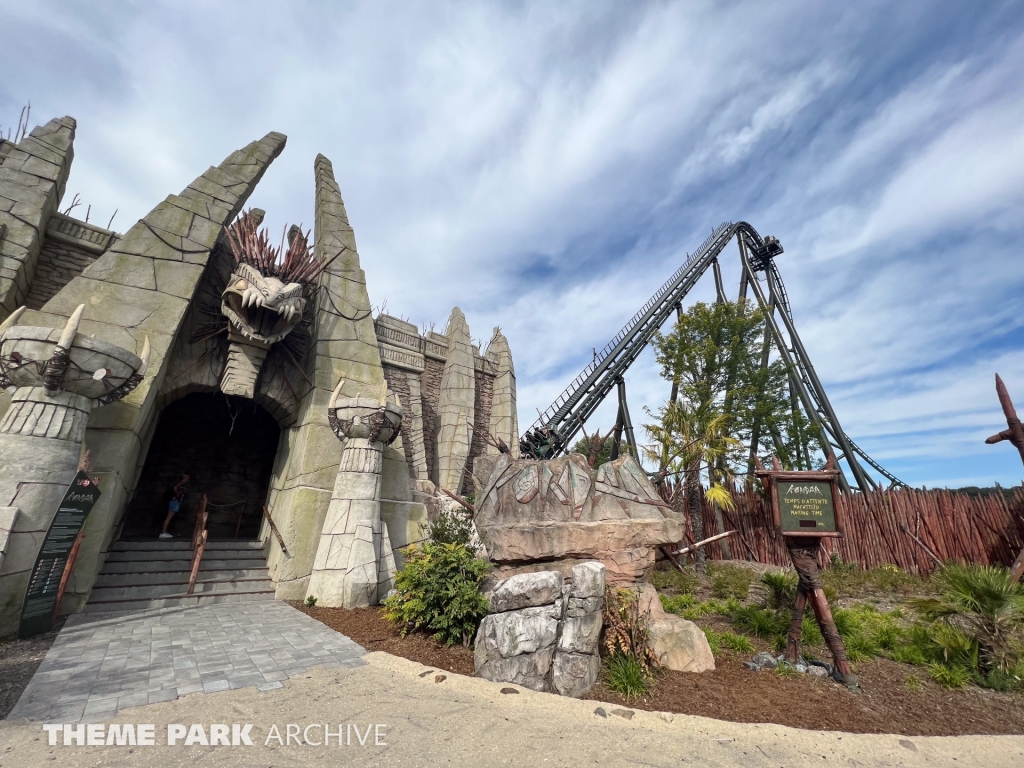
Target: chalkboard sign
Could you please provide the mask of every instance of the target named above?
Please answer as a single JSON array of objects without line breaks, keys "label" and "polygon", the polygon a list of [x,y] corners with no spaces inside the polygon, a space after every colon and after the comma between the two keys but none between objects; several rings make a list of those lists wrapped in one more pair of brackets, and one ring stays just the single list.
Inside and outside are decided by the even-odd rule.
[{"label": "chalkboard sign", "polygon": [[100,495],[100,490],[84,472],[79,471],[64,495],[45,538],[30,579],[22,612],[19,633],[23,639],[51,630],[60,581],[75,540],[82,528],[85,520]]},{"label": "chalkboard sign", "polygon": [[783,535],[802,534],[835,534],[837,530],[832,482],[823,480],[807,481],[778,480],[776,484],[780,527]]}]

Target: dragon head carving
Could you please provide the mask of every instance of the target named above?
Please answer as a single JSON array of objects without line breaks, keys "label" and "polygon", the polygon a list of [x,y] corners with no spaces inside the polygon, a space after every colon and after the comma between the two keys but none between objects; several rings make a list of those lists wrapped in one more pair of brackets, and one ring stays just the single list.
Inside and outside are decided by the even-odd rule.
[{"label": "dragon head carving", "polygon": [[285,339],[301,321],[315,292],[319,276],[332,260],[323,261],[317,257],[299,228],[294,226],[289,233],[287,249],[283,239],[280,247],[271,246],[266,229],[258,230],[263,212],[248,211],[226,230],[227,245],[234,258],[230,276],[221,295],[221,313],[228,321],[228,352],[219,387],[227,394],[253,398],[263,362],[272,346]]},{"label": "dragon head carving", "polygon": [[277,276],[262,274],[253,264],[239,263],[231,274],[228,284],[222,295],[221,311],[227,318],[235,335],[240,335],[249,341],[268,345],[276,343],[288,335],[302,318],[307,301],[305,287],[299,282],[285,282]]}]

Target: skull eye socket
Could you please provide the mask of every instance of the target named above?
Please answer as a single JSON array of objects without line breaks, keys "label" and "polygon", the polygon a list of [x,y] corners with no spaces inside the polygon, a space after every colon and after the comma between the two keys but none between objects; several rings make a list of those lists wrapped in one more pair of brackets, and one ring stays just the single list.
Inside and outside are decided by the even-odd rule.
[{"label": "skull eye socket", "polygon": [[240,291],[245,289],[248,285],[247,281],[243,279],[239,279],[235,284],[234,288]]}]

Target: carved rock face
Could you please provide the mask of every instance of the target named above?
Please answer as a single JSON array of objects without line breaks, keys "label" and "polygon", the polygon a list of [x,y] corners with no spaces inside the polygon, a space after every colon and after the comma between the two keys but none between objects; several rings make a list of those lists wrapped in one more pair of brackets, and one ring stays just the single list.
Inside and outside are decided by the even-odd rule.
[{"label": "carved rock face", "polygon": [[284,284],[279,278],[263,275],[252,265],[240,262],[234,270],[222,295],[221,311],[228,318],[233,331],[254,342],[270,345],[283,339],[294,328],[301,318],[306,304],[302,285],[298,283]]},{"label": "carved rock face", "polygon": [[683,519],[664,502],[640,466],[630,455],[605,464],[595,472],[578,453],[551,460],[513,460],[507,455],[477,457],[472,468],[484,486],[477,498],[475,523],[493,561],[497,562],[496,576],[543,565],[545,570],[556,568],[566,574],[578,562],[596,560],[606,565],[608,583],[627,584],[643,581],[655,563],[655,547],[680,541],[683,537]]}]

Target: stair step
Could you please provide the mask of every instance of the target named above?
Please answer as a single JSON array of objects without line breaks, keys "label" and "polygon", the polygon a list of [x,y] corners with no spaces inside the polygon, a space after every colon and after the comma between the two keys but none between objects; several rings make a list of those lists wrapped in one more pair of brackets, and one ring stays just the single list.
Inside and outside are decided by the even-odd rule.
[{"label": "stair step", "polygon": [[84,611],[90,613],[133,611],[179,607],[195,607],[201,605],[230,602],[270,601],[274,599],[275,590],[261,590],[252,592],[206,593],[188,595],[184,594],[153,599],[119,599],[86,603]]},{"label": "stair step", "polygon": [[[116,573],[101,573],[97,578],[93,588],[187,583],[190,573],[189,568],[171,571]],[[201,564],[197,581],[225,581],[269,578],[267,567],[246,569],[208,569],[205,562]]]},{"label": "stair step", "polygon": [[[190,571],[191,557],[179,559],[169,560],[165,559],[153,560],[107,562],[104,566],[102,571],[103,575],[150,572],[157,572]],[[201,565],[201,571],[205,571],[221,569],[226,570],[244,570],[266,568],[266,562],[265,558],[233,559],[219,559],[219,552],[218,559],[208,559],[204,556]]]},{"label": "stair step", "polygon": [[[107,562],[141,562],[155,560],[175,560],[180,559],[191,560],[193,553],[190,548],[174,549],[128,550],[124,551],[116,550],[108,552]],[[209,547],[205,550],[204,559],[208,556],[221,560],[228,559],[242,559],[263,558],[262,550],[244,549],[222,549]]]},{"label": "stair step", "polygon": [[[136,599],[152,599],[179,596],[187,593],[188,577],[183,582],[168,584],[157,584],[102,587],[94,587],[89,599],[90,602],[103,602],[113,600]],[[259,579],[252,579],[228,581],[196,581],[194,594],[253,592],[272,590],[273,584],[269,577]]]},{"label": "stair step", "polygon": [[[109,552],[191,550],[191,539],[171,539],[166,540],[118,541],[111,545]],[[207,551],[212,550],[231,550],[260,551],[264,550],[264,544],[258,541],[244,540],[209,540],[206,546]]]}]

